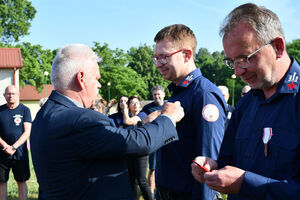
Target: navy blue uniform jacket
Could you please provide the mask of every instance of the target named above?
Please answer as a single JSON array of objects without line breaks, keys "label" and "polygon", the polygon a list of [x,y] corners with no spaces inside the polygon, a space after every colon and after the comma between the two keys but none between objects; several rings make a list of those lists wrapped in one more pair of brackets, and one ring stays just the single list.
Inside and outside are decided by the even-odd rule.
[{"label": "navy blue uniform jacket", "polygon": [[54,90],[50,96],[47,102],[38,113],[33,123],[31,135],[31,144],[32,158],[39,186],[39,199],[61,199],[65,200],[70,199],[74,200],[79,199],[119,199],[132,199],[131,191],[128,176],[126,157],[128,155],[144,155],[156,150],[163,145],[178,139],[177,133],[173,124],[169,118],[165,116],[160,116],[153,122],[138,129],[130,130],[116,128],[109,119],[104,115],[92,110],[77,107],[74,103],[64,96]]},{"label": "navy blue uniform jacket", "polygon": [[[276,93],[266,100],[262,90],[258,90],[252,89],[241,99],[236,108],[228,125],[220,151],[218,162],[219,168],[229,165],[237,167],[246,171],[239,194],[228,195],[228,200],[300,200],[300,94],[299,90],[300,80],[300,66],[293,58],[293,63],[279,84]],[[265,129],[271,130],[271,135],[265,147],[263,140]],[[264,153],[266,148],[267,154]]]}]

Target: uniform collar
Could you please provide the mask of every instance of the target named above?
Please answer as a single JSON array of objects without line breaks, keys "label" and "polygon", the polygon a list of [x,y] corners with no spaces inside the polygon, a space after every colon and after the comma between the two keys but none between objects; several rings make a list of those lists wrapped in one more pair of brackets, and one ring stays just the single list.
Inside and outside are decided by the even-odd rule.
[{"label": "uniform collar", "polygon": [[[267,99],[267,102],[269,102],[273,100],[278,94],[283,93],[297,93],[299,88],[300,81],[299,80],[300,71],[300,67],[296,60],[292,58],[291,57],[292,63],[292,64],[288,71],[287,71],[285,75],[281,81],[278,87],[276,92],[271,98]],[[264,99],[264,92],[260,89],[251,89],[252,94],[256,95],[261,97],[261,99]]]},{"label": "uniform collar", "polygon": [[278,89],[278,93],[297,93],[299,89],[300,79],[299,81],[300,71],[300,67],[296,60],[292,58],[292,64],[290,68],[284,77],[283,80],[280,84]]},{"label": "uniform collar", "polygon": [[184,87],[182,88],[188,87],[191,83],[192,82],[198,77],[202,75],[201,70],[200,72],[200,68],[198,68],[196,69],[191,72],[177,85],[173,83],[169,84],[168,88],[171,92],[172,91],[177,87]]}]

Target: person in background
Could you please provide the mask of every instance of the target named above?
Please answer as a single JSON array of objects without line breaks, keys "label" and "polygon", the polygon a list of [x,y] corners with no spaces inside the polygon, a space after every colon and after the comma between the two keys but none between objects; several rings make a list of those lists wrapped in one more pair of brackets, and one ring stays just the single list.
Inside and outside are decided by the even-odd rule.
[{"label": "person in background", "polygon": [[114,122],[116,126],[122,128],[126,128],[126,125],[124,123],[123,114],[125,106],[127,106],[128,98],[128,96],[122,95],[119,99],[118,104],[117,111],[118,112],[111,115],[109,115],[109,118],[113,119]]},{"label": "person in background", "polygon": [[227,104],[228,112],[227,111],[227,116],[225,124],[225,131],[231,118],[233,112],[235,108],[232,105],[228,104],[228,101],[230,96],[228,87],[221,85],[222,86],[218,86],[218,87],[223,95],[224,98]]},{"label": "person in background", "polygon": [[107,102],[102,96],[98,94],[96,99],[95,100],[94,104],[89,108],[96,111],[97,111],[103,114],[106,114],[107,108]]},{"label": "person in background", "polygon": [[30,135],[31,131],[31,114],[29,108],[25,106],[19,102],[19,91],[17,87],[13,85],[9,85],[5,90],[4,96],[7,103],[1,106],[0,107],[0,144],[2,151],[0,151],[0,199],[7,199],[7,183],[9,176],[10,169],[12,169],[13,174],[18,186],[18,194],[20,200],[26,200],[28,192],[26,182],[30,177],[29,160],[27,147],[26,142]]},{"label": "person in background", "polygon": [[251,90],[251,87],[249,85],[245,85],[242,89],[241,93],[241,97],[242,97]]},{"label": "person in background", "polygon": [[[299,83],[300,67],[296,60],[288,55],[282,27],[277,15],[269,9],[248,2],[236,8],[227,16],[221,29],[224,51],[226,56],[224,60],[226,65],[234,70],[235,75],[241,77],[252,88],[238,103],[230,121],[223,140],[218,160],[205,157],[198,157],[194,160],[201,166],[192,163],[192,173],[197,180],[204,183],[212,189],[228,195],[228,200],[270,200],[299,199],[300,183],[300,105]],[[211,172],[204,172],[200,166],[206,167]]]},{"label": "person in background", "polygon": [[224,123],[226,118],[225,114],[227,109],[226,103],[219,89],[212,83],[202,75],[200,69],[196,67],[194,59],[195,57],[197,43],[196,38],[191,29],[184,25],[176,24],[164,28],[157,33],[154,39],[156,43],[153,60],[164,79],[172,81],[168,88],[173,94],[168,101],[171,102],[180,101],[184,109],[185,115],[184,119],[176,125],[179,137],[179,141],[159,149],[157,153],[157,164],[155,173],[156,185],[161,200],[166,200],[213,199],[216,193],[205,185],[195,181],[191,173],[191,169],[190,164],[196,155],[205,155],[217,159],[224,132]]},{"label": "person in background", "polygon": [[99,82],[100,76],[98,63],[99,59],[95,52],[88,45],[78,44],[70,44],[59,49],[52,63],[51,74],[51,82],[54,88],[47,102],[38,112],[32,125],[31,144],[31,152],[34,168],[39,186],[39,199],[48,200],[65,200],[117,199],[132,200],[133,196],[130,187],[127,166],[127,156],[135,156],[148,154],[169,143],[178,139],[175,123],[181,119],[184,114],[179,102],[169,103],[162,109],[162,114],[152,122],[145,125],[141,128],[136,128],[129,130],[116,127],[107,116],[95,111],[88,109],[94,102],[101,86]]},{"label": "person in background", "polygon": [[[160,111],[163,107],[165,104],[164,97],[165,99],[165,92],[163,87],[159,85],[158,86],[154,86],[151,91],[152,92],[152,96],[154,101],[144,106],[142,110],[144,112],[148,115],[156,111],[160,112]],[[153,199],[154,198],[155,182],[155,177],[156,157],[156,152],[153,152],[153,153],[149,155],[149,166],[148,179],[150,188],[152,195]]]},{"label": "person in background", "polygon": [[[130,182],[134,196],[134,200],[139,200],[139,192],[138,187],[139,185],[143,198],[146,200],[152,200],[152,197],[149,185],[146,178],[148,163],[149,156],[147,154],[136,157],[129,157],[128,160],[128,169]],[[147,117],[147,114],[144,112],[140,112],[141,110],[141,106],[140,99],[139,97],[135,95],[136,96],[130,96],[128,100],[127,105],[124,105],[124,109],[123,114],[124,124],[128,126],[127,129],[131,129],[135,127],[136,127],[136,125]]]},{"label": "person in background", "polygon": [[39,105],[41,107],[47,102],[48,98],[49,97],[45,97],[41,99],[40,98]]}]

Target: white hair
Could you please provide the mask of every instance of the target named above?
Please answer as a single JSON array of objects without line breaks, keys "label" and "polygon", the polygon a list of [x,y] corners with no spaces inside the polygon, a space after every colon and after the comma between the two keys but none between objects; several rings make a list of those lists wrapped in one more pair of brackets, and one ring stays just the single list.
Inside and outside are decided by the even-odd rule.
[{"label": "white hair", "polygon": [[223,94],[229,94],[229,90],[226,86],[220,85],[222,86],[218,86],[218,87]]},{"label": "white hair", "polygon": [[88,46],[83,44],[70,44],[64,46],[59,49],[54,59],[52,64],[51,75],[51,81],[53,86],[55,90],[60,89],[64,90],[70,88],[73,82],[75,76],[77,72],[81,69],[85,67],[89,67],[92,60],[95,59],[100,63],[102,59]]}]

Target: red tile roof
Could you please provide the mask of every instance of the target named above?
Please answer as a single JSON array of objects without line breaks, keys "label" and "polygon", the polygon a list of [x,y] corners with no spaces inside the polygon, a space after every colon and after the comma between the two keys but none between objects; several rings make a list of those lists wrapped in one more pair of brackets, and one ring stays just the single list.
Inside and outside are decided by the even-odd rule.
[{"label": "red tile roof", "polygon": [[25,85],[25,87],[20,86],[20,100],[39,100],[44,97],[46,97],[46,93],[47,91],[47,96],[48,98],[53,89],[53,86],[48,84],[45,91],[45,86],[40,94],[38,92],[34,86],[30,85]]},{"label": "red tile roof", "polygon": [[22,68],[23,66],[21,52],[19,48],[0,48],[0,68]]}]

